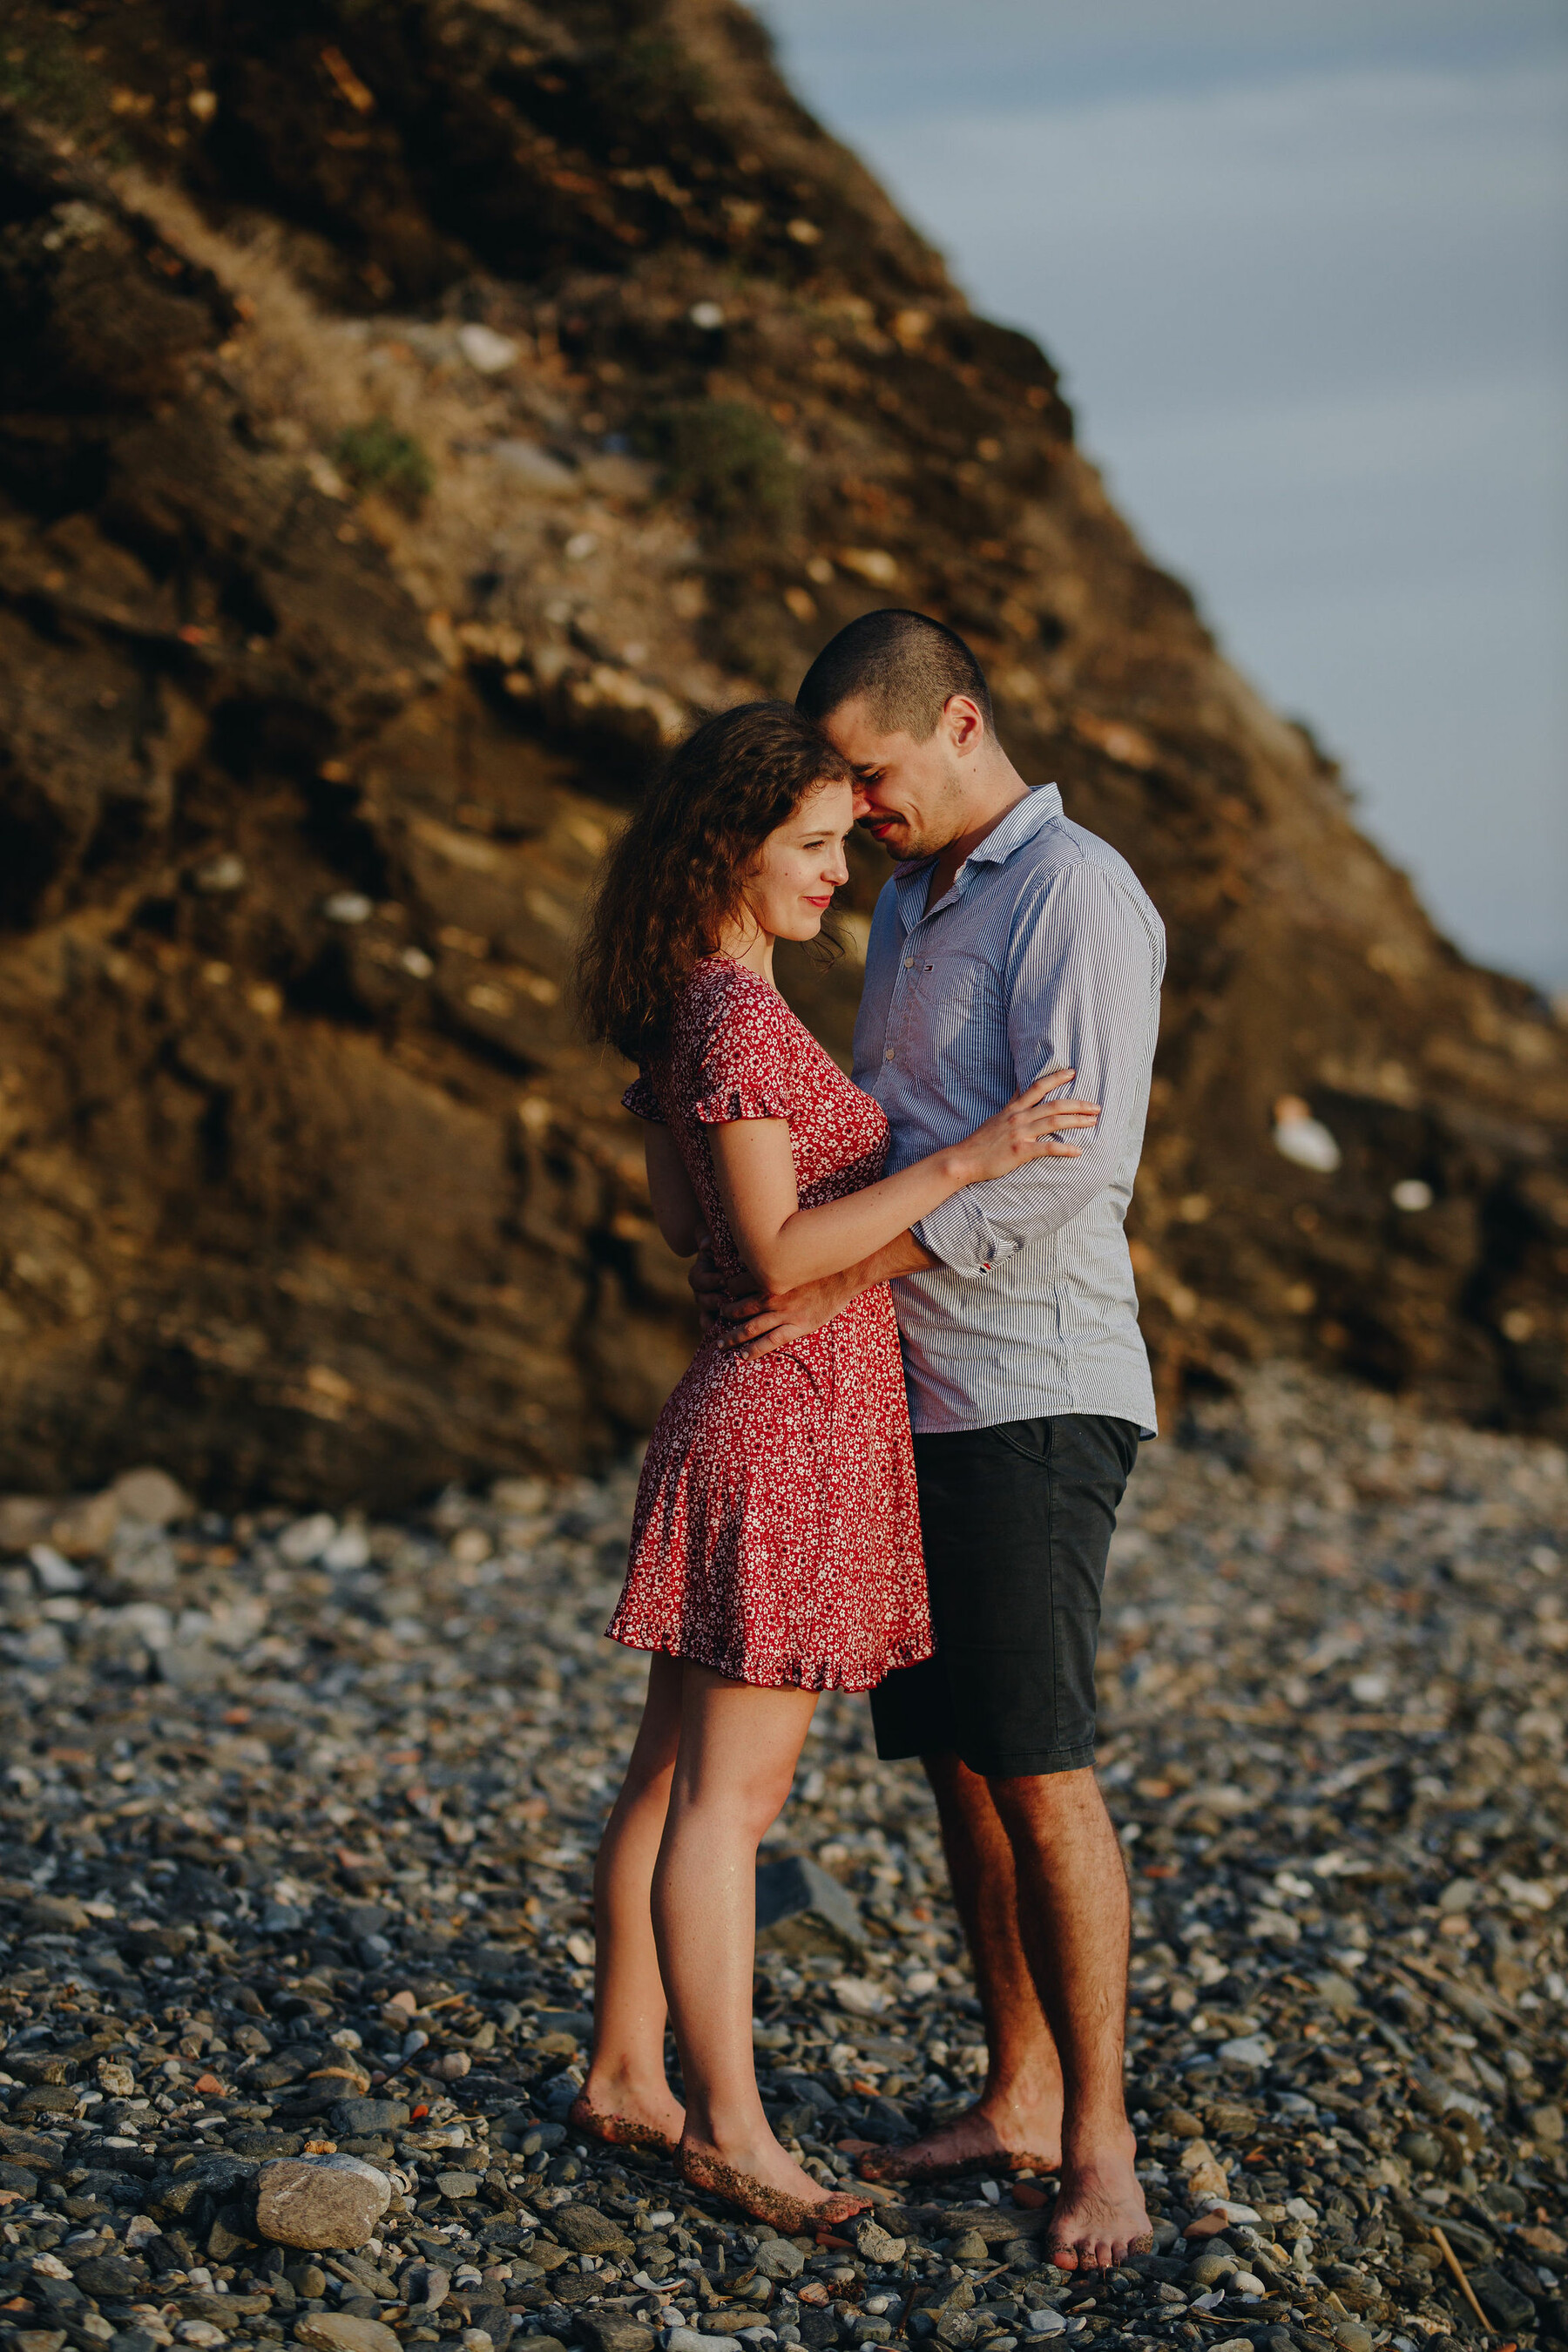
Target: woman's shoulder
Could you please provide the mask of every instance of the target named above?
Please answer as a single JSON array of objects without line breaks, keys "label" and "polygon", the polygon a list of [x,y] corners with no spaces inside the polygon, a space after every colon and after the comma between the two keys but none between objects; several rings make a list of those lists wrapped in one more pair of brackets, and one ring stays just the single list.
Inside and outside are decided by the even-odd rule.
[{"label": "woman's shoulder", "polygon": [[695,1091],[706,1105],[730,1100],[737,1086],[747,1097],[758,1093],[750,1111],[719,1113],[710,1106],[698,1116],[781,1116],[784,1111],[761,1108],[762,1094],[775,1105],[791,1102],[812,1054],[813,1040],[775,989],[757,974],[725,959],[710,959],[692,979],[675,1059],[690,1074]]},{"label": "woman's shoulder", "polygon": [[684,1008],[708,1031],[733,1026],[752,1027],[769,1034],[786,1034],[801,1025],[775,987],[754,971],[727,957],[704,958],[694,969],[687,992]]}]

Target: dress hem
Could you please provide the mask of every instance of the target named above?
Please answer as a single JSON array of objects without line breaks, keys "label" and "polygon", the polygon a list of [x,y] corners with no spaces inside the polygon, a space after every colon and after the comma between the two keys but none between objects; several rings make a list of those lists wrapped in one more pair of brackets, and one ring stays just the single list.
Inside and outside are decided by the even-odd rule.
[{"label": "dress hem", "polygon": [[795,1688],[817,1692],[840,1691],[852,1696],[868,1694],[892,1672],[925,1662],[936,1654],[934,1645],[894,1652],[869,1679],[860,1679],[833,1663],[801,1662],[795,1674],[763,1674],[754,1660],[737,1662],[731,1656],[700,1654],[695,1649],[678,1646],[674,1642],[637,1640],[607,1627],[605,1637],[635,1652],[651,1655],[664,1655],[707,1666],[728,1680],[760,1688]]}]

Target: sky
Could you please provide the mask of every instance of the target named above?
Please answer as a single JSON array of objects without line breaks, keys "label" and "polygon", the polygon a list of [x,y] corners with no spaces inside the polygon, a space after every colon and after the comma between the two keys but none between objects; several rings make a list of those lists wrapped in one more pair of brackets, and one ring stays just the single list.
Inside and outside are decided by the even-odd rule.
[{"label": "sky", "polygon": [[1189,583],[1233,659],[1343,763],[1366,827],[1413,877],[1438,923],[1467,952],[1555,992],[1568,989],[1568,10],[1557,0],[763,0],[759,8],[796,90],[867,161],[935,244],[978,309],[1034,333],[1060,369],[1083,444],[1153,555]]}]

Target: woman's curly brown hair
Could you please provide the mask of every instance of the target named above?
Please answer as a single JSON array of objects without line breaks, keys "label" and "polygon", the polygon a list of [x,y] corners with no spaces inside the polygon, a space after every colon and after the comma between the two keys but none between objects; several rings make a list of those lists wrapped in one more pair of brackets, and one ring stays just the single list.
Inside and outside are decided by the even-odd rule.
[{"label": "woman's curly brown hair", "polygon": [[661,1050],[692,968],[717,947],[724,925],[740,905],[743,884],[769,835],[788,820],[815,787],[826,782],[853,782],[853,770],[813,721],[782,700],[742,705],[707,719],[676,749],[606,856],[586,919],[579,957],[579,990],[586,1028],[631,1060],[644,1063]]}]

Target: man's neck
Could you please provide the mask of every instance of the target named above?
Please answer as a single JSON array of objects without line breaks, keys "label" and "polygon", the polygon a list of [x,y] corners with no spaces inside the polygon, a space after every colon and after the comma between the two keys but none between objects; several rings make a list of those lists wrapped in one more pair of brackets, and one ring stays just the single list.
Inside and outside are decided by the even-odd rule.
[{"label": "man's neck", "polygon": [[1002,819],[1027,794],[1028,787],[1007,759],[998,754],[997,772],[974,796],[966,814],[965,828],[942,849],[929,873],[925,911],[929,913],[951,889],[960,867]]}]

